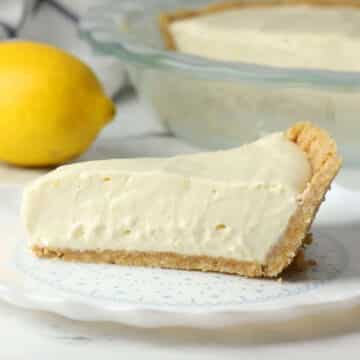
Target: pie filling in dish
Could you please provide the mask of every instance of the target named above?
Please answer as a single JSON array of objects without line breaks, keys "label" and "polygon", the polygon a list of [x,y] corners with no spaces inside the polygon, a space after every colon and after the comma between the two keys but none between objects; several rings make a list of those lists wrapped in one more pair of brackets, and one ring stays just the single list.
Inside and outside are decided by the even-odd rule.
[{"label": "pie filling in dish", "polygon": [[260,0],[251,2],[247,1],[227,2],[210,5],[199,9],[179,10],[172,13],[163,13],[160,17],[160,28],[166,48],[172,50],[216,60],[251,63],[293,68],[313,68],[340,71],[360,71],[360,64],[358,60],[360,53],[360,8],[360,2],[356,0]]},{"label": "pie filling in dish", "polygon": [[287,131],[268,135],[255,142],[234,149],[165,158],[120,159],[89,162],[63,166],[34,181],[24,191],[22,207],[22,217],[29,236],[30,247],[37,256],[67,260],[220,272],[237,274],[252,277],[276,277],[292,262],[305,244],[314,217],[341,164],[335,143],[326,132],[309,123],[298,123]]}]

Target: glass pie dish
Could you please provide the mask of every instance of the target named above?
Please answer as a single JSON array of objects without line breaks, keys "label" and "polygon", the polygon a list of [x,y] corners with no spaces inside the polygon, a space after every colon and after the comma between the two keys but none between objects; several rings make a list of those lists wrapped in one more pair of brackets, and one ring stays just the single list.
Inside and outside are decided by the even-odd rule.
[{"label": "glass pie dish", "polygon": [[80,23],[80,34],[99,52],[116,57],[126,65],[132,81],[140,96],[151,108],[161,123],[174,134],[194,144],[215,149],[236,146],[253,140],[267,133],[287,128],[297,121],[311,120],[321,127],[328,129],[336,139],[347,164],[360,164],[360,86],[360,72],[335,71],[312,69],[278,67],[249,63],[217,61],[165,49],[158,23],[158,18],[161,13],[183,8],[198,8],[214,2],[207,0],[182,1],[178,0],[114,0],[90,9]]}]

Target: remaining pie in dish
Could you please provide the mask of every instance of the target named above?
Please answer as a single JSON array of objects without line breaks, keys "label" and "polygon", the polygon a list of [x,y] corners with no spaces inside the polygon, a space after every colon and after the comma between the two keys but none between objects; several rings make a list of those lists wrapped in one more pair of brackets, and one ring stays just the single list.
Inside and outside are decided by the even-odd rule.
[{"label": "remaining pie in dish", "polygon": [[355,0],[259,0],[257,1],[243,1],[220,3],[197,9],[179,10],[172,13],[163,13],[160,17],[160,26],[166,47],[172,50],[222,61],[243,62],[285,67],[316,68],[334,70],[360,71],[359,57],[360,53],[360,2]]},{"label": "remaining pie in dish", "polygon": [[253,277],[274,277],[280,274],[293,260],[304,244],[315,215],[341,164],[335,143],[326,132],[309,123],[299,123],[284,133],[271,134],[253,143],[229,150],[164,158],[122,159],[89,162],[61,167],[38,179],[26,188],[23,199],[22,213],[24,222],[30,238],[30,245],[35,254],[41,257],[56,257],[65,260],[73,260],[231,273]]}]

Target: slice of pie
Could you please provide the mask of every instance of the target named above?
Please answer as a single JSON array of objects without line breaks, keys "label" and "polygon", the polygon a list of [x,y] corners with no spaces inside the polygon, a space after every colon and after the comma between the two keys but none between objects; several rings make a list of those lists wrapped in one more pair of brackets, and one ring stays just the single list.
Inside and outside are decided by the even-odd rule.
[{"label": "slice of pie", "polygon": [[89,162],[61,167],[38,179],[25,190],[22,209],[23,219],[30,238],[30,245],[35,254],[41,257],[55,257],[67,260],[220,272],[231,273],[253,277],[274,277],[281,273],[293,260],[304,244],[315,215],[341,164],[335,143],[326,132],[308,123],[299,123],[284,133],[273,133],[253,143],[229,150],[164,158],[123,159]]}]

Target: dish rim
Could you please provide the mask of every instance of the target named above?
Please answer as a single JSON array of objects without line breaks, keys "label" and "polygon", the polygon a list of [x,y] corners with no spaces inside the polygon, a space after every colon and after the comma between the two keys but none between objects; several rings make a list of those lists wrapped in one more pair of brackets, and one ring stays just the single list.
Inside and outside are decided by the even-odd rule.
[{"label": "dish rim", "polygon": [[[283,85],[321,87],[345,90],[353,90],[360,87],[360,72],[338,71],[319,69],[294,68],[280,67],[252,63],[219,61],[162,49],[147,45],[140,41],[129,32],[129,19],[137,19],[141,16],[153,15],[165,8],[176,8],[179,0],[124,0],[120,2],[113,0],[109,0],[104,3],[90,8],[81,19],[79,25],[79,31],[80,37],[86,40],[94,50],[105,55],[115,56],[128,65],[136,65],[142,67],[191,75],[191,77],[217,81],[248,81],[271,85]],[[209,0],[193,0],[190,7],[197,7],[213,2]]]}]

